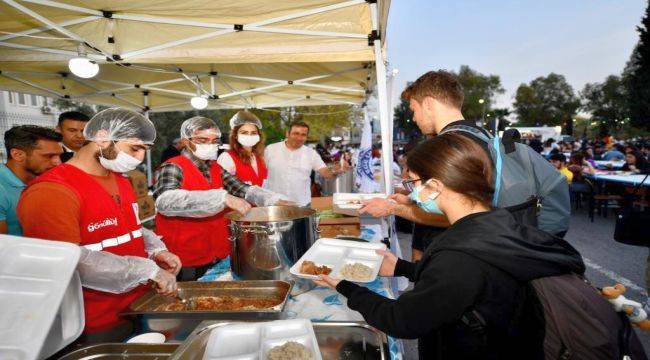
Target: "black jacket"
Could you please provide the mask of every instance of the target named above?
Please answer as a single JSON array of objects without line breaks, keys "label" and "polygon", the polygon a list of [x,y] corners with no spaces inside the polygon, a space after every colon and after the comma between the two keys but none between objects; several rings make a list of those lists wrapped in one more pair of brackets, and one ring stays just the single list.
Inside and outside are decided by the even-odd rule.
[{"label": "black jacket", "polygon": [[[347,281],[341,281],[337,287],[338,291],[348,298],[348,307],[360,312],[369,324],[390,335],[399,338],[418,338],[420,359],[530,359],[541,358],[544,325],[536,322],[537,316],[533,316],[537,302],[526,282],[537,278],[573,272],[584,273],[584,267],[580,254],[566,242],[534,228],[520,226],[506,210],[498,209],[493,211],[469,215],[453,224],[428,247],[421,261],[415,264],[402,260],[398,260],[395,276],[405,276],[415,283],[414,289],[403,294],[396,300],[385,298],[365,288]],[[487,325],[478,332],[463,321],[476,310]]]}]

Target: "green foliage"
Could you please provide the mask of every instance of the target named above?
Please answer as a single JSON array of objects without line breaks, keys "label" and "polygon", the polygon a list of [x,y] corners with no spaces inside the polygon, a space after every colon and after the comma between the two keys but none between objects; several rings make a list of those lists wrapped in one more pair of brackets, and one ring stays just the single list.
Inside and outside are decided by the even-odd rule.
[{"label": "green foliage", "polygon": [[[466,119],[478,120],[483,118],[490,110],[495,101],[496,96],[505,92],[505,89],[502,87],[499,75],[485,75],[478,72],[465,65],[461,65],[457,75],[459,81],[463,87],[465,96],[462,112]],[[480,103],[479,99],[483,99],[483,104]]]},{"label": "green foliage", "polygon": [[573,134],[572,120],[580,106],[580,102],[573,89],[568,83],[563,75],[552,73],[545,77],[539,77],[530,82],[530,84],[521,84],[517,90],[515,97],[515,102],[513,105],[518,116],[518,125],[525,126],[537,126],[546,125],[551,126],[562,125],[564,134]]},{"label": "green foliage", "polygon": [[610,134],[617,135],[618,133],[629,120],[630,115],[627,89],[621,77],[614,75],[609,75],[603,83],[594,83],[586,84],[581,94],[583,100],[583,104],[582,108],[592,114],[592,121],[599,129],[599,135],[604,136]]},{"label": "green foliage", "polygon": [[641,26],[636,27],[639,34],[639,41],[631,56],[630,60],[623,74],[624,80],[629,95],[629,106],[631,125],[650,131],[650,2],[643,17]]},{"label": "green foliage", "polygon": [[399,104],[394,108],[394,125],[395,133],[397,133],[398,129],[403,131],[407,139],[420,136],[421,135],[416,123],[413,120],[413,113],[410,109],[408,101],[401,99]]}]

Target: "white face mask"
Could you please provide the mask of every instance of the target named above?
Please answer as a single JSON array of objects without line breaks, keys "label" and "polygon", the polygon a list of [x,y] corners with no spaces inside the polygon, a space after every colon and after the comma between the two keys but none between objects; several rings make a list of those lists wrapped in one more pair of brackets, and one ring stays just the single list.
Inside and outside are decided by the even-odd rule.
[{"label": "white face mask", "polygon": [[123,151],[119,151],[119,152],[115,159],[107,159],[102,156],[99,157],[100,164],[105,168],[109,170],[114,172],[123,173],[128,172],[135,169],[142,161],[128,154]]},{"label": "white face mask", "polygon": [[210,160],[216,160],[218,153],[219,144],[195,144],[196,149],[193,153],[196,157],[200,159],[205,161]]},{"label": "white face mask", "polygon": [[248,147],[252,147],[256,145],[260,140],[260,136],[258,135],[252,135],[238,134],[237,141],[243,146]]}]

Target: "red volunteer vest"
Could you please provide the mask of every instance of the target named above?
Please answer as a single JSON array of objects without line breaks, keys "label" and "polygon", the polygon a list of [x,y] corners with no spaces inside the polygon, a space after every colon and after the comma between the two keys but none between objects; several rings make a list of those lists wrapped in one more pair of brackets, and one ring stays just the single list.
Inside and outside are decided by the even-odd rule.
[{"label": "red volunteer vest", "polygon": [[[147,258],[138,213],[138,206],[133,188],[128,180],[121,174],[115,174],[120,200],[119,205],[92,176],[73,166],[66,164],[62,164],[46,172],[31,183],[49,182],[58,183],[66,186],[74,192],[80,203],[80,217],[79,222],[81,234],[81,241],[79,245],[91,250],[108,252],[121,256],[135,256]],[[115,294],[83,288],[83,293],[85,317],[85,333],[92,333],[107,330],[126,321],[118,316],[131,303],[147,291],[147,286],[141,285],[127,293]]]},{"label": "red volunteer vest", "polygon": [[267,179],[268,174],[266,166],[263,160],[260,156],[255,156],[256,160],[258,172],[256,173],[252,165],[244,163],[239,157],[233,150],[229,150],[228,153],[234,161],[236,169],[236,174],[237,178],[246,183],[253,185],[262,186],[265,179]]},{"label": "red volunteer vest", "polygon": [[[227,211],[223,211],[213,216],[202,218],[176,217],[165,216],[159,213],[156,216],[156,229],[170,251],[180,257],[183,266],[194,267],[208,264],[216,259],[222,259],[230,255],[230,244],[228,238],[227,220],[224,216]],[[222,168],[213,160],[210,166],[211,183],[209,183],[198,168],[193,164],[191,160],[182,155],[167,160],[167,163],[173,163],[180,167],[183,173],[182,189],[191,191],[199,190],[222,189],[223,185],[221,176]]]}]

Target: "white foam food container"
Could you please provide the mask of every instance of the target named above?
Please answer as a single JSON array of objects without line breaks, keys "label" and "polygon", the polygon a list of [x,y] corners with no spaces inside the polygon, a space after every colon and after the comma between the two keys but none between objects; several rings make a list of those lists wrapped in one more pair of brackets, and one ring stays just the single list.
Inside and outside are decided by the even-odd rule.
[{"label": "white foam food container", "polygon": [[22,360],[46,358],[75,340],[82,333],[84,326],[83,300],[79,278],[75,271],[80,254],[79,247],[73,244],[57,241],[48,241],[0,234],[0,312],[0,359]]},{"label": "white foam food container", "polygon": [[333,204],[342,209],[359,209],[364,206],[359,202],[376,198],[386,198],[388,195],[381,193],[365,194],[367,193],[335,193],[333,196]]},{"label": "white foam food container", "polygon": [[348,280],[361,283],[367,283],[375,280],[379,272],[383,258],[382,256],[376,253],[376,250],[386,250],[386,245],[382,243],[374,243],[327,238],[321,238],[314,243],[310,248],[290,269],[290,273],[299,278],[312,279],[318,279],[318,276],[305,274],[300,272],[303,261],[312,261],[318,266],[326,266],[332,269],[331,276],[341,279],[345,279],[341,274],[342,268],[348,264],[360,263],[369,267],[372,269],[372,277],[364,281],[359,281],[355,279],[346,279]]},{"label": "white foam food container", "polygon": [[282,320],[267,322],[234,323],[212,329],[202,360],[266,360],[269,352],[274,347],[283,345],[290,341],[296,342],[303,345],[312,353],[315,360],[322,360],[316,337],[310,320],[304,319],[296,319],[292,320]]}]

